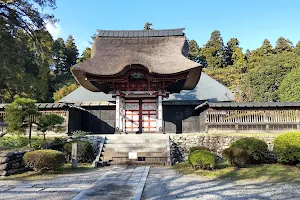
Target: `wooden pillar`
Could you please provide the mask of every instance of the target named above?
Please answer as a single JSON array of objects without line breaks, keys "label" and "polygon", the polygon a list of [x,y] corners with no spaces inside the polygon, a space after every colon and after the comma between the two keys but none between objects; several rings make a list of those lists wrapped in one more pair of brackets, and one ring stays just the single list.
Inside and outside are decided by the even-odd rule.
[{"label": "wooden pillar", "polygon": [[163,132],[163,127],[162,129],[163,121],[163,112],[162,101],[162,97],[160,94],[158,97],[158,114],[157,127],[157,131],[159,132]]},{"label": "wooden pillar", "polygon": [[120,95],[116,96],[116,123],[115,128],[116,132],[119,132],[120,130],[120,96],[118,96]]},{"label": "wooden pillar", "polygon": [[124,102],[123,98],[120,97],[119,102],[120,109],[119,110],[119,128],[120,132],[123,132],[123,126],[124,112]]}]

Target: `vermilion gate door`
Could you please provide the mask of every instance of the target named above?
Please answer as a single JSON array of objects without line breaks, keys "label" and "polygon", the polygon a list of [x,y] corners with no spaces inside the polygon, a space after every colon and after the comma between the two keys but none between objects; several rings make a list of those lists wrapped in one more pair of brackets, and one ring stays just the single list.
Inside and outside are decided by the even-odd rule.
[{"label": "vermilion gate door", "polygon": [[142,132],[156,132],[157,130],[157,108],[156,99],[145,99],[147,100],[142,100]]},{"label": "vermilion gate door", "polygon": [[139,100],[126,100],[125,103],[125,132],[139,132],[140,130],[140,116],[139,118],[140,109]]},{"label": "vermilion gate door", "polygon": [[157,130],[157,108],[156,99],[142,99],[140,100],[126,100],[125,103],[125,132],[134,132],[138,133],[145,132],[156,132]]}]

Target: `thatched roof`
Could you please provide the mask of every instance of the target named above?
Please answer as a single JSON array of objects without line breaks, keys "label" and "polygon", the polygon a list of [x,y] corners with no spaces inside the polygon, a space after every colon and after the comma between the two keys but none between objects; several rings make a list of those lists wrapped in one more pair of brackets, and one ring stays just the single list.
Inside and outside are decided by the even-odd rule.
[{"label": "thatched roof", "polygon": [[188,79],[185,85],[184,89],[193,89],[198,82],[201,71],[201,65],[186,58],[188,51],[188,43],[182,29],[173,29],[171,30],[159,30],[129,31],[99,31],[99,34],[95,40],[92,49],[92,58],[76,65],[71,68],[72,73],[74,74],[78,82],[86,88],[92,91],[100,91],[93,84],[85,80],[87,74],[102,77],[116,77],[125,74],[128,69],[133,65],[141,65],[148,69],[149,73],[158,74],[175,74],[181,72],[188,71],[189,73]]}]

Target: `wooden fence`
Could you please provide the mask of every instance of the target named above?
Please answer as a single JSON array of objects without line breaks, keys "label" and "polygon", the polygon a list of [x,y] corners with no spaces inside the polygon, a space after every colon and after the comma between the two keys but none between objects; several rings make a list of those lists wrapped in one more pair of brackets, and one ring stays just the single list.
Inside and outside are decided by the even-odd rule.
[{"label": "wooden fence", "polygon": [[217,110],[209,109],[205,111],[206,113],[205,117],[206,123],[206,132],[210,131],[219,130],[217,131],[224,130],[249,131],[271,131],[294,130],[300,130],[300,110],[295,109],[291,110]]},{"label": "wooden fence", "polygon": [[[59,125],[59,127],[65,127],[61,130],[63,130],[68,127],[68,111],[62,110],[53,110],[51,111],[39,111],[41,114],[41,116],[51,114],[56,114],[64,118],[64,120],[63,124]],[[2,133],[6,132],[7,123],[5,122],[5,118],[7,115],[8,114],[4,111],[0,111],[0,133]],[[32,122],[38,122],[38,117],[36,116],[30,116]],[[34,127],[37,125],[33,125]]]}]

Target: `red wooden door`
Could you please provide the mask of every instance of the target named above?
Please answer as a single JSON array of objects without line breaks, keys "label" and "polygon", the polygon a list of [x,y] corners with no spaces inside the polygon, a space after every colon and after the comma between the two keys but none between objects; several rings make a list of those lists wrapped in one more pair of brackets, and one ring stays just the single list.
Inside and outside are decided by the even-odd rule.
[{"label": "red wooden door", "polygon": [[125,103],[125,132],[134,132],[138,133],[145,132],[156,132],[157,130],[157,108],[156,99],[142,99],[140,100],[126,100]]}]

